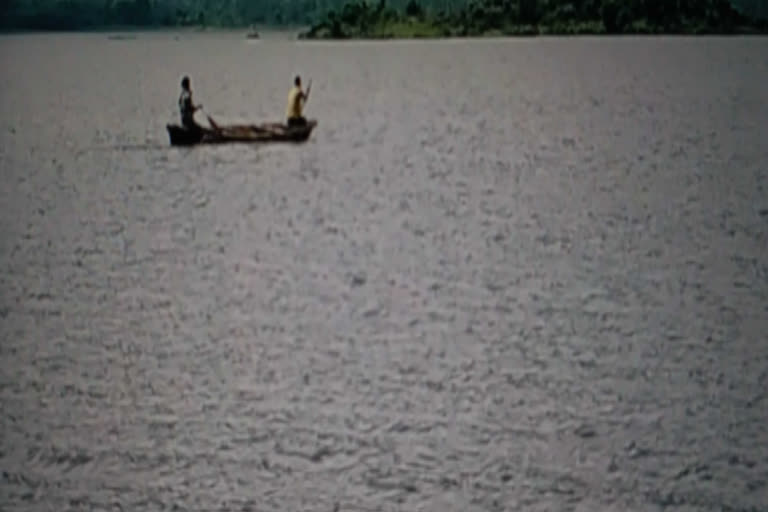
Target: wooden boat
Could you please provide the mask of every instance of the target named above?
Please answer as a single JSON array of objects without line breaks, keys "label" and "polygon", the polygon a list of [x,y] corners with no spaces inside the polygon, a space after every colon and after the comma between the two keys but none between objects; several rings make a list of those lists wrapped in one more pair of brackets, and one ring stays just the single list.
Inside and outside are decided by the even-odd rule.
[{"label": "wooden boat", "polygon": [[202,144],[249,143],[284,142],[303,142],[307,140],[317,125],[317,120],[307,120],[307,125],[290,127],[280,123],[265,123],[258,125],[218,125],[217,129],[204,128],[199,132],[193,131],[176,124],[167,124],[166,126],[172,146],[190,146]]}]

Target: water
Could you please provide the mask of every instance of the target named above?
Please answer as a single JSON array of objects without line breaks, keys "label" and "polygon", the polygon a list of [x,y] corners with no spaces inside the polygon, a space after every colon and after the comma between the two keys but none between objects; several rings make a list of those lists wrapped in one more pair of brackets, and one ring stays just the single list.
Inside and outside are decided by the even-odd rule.
[{"label": "water", "polygon": [[[339,43],[299,43],[282,36],[247,42],[242,33],[141,33],[135,39],[113,40],[107,34],[21,35],[0,38],[1,281],[0,318],[0,510],[58,510],[323,511],[768,510],[768,89],[768,38],[638,38]],[[174,120],[180,76],[190,74],[195,97],[218,122],[280,120],[294,73],[314,81],[307,114],[320,124],[306,145],[169,148],[164,124]]]}]

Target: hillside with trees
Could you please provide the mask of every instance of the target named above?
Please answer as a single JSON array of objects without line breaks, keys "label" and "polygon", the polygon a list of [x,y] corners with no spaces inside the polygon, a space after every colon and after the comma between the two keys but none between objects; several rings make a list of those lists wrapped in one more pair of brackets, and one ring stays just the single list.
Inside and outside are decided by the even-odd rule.
[{"label": "hillside with trees", "polygon": [[310,38],[333,38],[504,35],[554,33],[561,34],[594,33],[720,33],[765,32],[768,15],[768,2],[761,0],[373,0],[367,3],[363,0],[0,0],[0,28],[7,30],[82,30],[112,27],[245,27],[253,24],[274,25],[308,25],[312,27],[302,36]]}]

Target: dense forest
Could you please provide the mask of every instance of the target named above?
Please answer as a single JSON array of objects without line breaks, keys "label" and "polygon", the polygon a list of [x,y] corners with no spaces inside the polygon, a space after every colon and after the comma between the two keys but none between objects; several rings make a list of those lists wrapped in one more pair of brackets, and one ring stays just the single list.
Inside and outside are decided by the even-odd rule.
[{"label": "dense forest", "polygon": [[190,26],[203,27],[243,27],[253,24],[283,25],[288,24],[306,24],[316,19],[321,12],[320,8],[328,0],[0,0],[0,26],[4,28],[54,30],[78,30],[113,26],[156,27]]},{"label": "dense forest", "polygon": [[671,32],[690,33],[765,31],[768,17],[768,1],[762,0],[372,0],[371,4],[363,0],[0,0],[0,29],[79,30],[114,26],[157,27],[181,26],[244,27],[254,24],[279,25],[312,25],[303,37],[377,37],[474,35],[491,34]]},{"label": "dense forest", "polygon": [[363,0],[353,0],[339,10],[328,12],[324,18],[302,34],[302,38],[375,38],[477,36],[490,35],[583,34],[657,34],[666,33],[689,34],[768,33],[768,3],[755,0],[573,0],[472,0],[459,8],[425,7],[416,0],[410,0],[402,11],[390,7],[382,0],[370,5]]}]

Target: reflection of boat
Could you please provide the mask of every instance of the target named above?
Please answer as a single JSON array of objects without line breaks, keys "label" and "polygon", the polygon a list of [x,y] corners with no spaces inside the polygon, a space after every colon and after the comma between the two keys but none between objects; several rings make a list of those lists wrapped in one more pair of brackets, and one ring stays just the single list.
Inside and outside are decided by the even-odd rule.
[{"label": "reflection of boat", "polygon": [[303,142],[307,140],[317,125],[317,120],[307,120],[307,125],[290,127],[280,123],[265,123],[258,125],[219,125],[217,129],[204,128],[201,132],[192,131],[175,124],[166,125],[171,145],[176,146],[189,146],[203,144],[250,143],[285,142]]}]

